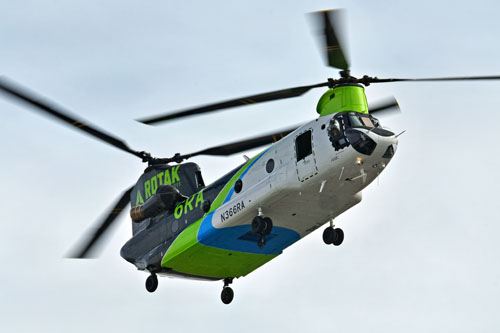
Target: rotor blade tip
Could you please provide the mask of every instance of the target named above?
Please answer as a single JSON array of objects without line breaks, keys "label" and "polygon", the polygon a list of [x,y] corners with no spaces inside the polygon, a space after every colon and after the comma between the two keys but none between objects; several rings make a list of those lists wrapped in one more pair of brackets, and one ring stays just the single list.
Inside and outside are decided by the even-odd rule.
[{"label": "rotor blade tip", "polygon": [[135,119],[135,121],[145,125],[152,126],[152,124],[146,120],[140,119]]}]

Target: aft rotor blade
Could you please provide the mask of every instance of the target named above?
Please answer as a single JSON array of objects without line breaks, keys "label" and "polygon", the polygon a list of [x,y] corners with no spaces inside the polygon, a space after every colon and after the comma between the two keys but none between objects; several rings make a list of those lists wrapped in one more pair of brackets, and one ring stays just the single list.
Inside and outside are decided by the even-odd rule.
[{"label": "aft rotor blade", "polygon": [[327,64],[332,67],[347,70],[349,66],[344,50],[341,44],[341,40],[345,40],[341,34],[341,25],[344,15],[344,10],[328,10],[311,13],[311,15],[316,22],[315,22],[320,29],[318,33],[323,40],[324,50],[326,56]]},{"label": "aft rotor blade", "polygon": [[190,154],[181,156],[184,158],[188,158],[200,155],[226,156],[234,154],[259,147],[276,142],[290,133],[297,129],[299,125],[276,132],[244,140],[222,145],[206,149]]},{"label": "aft rotor blade", "polygon": [[139,157],[144,160],[145,156],[144,153],[138,152],[130,149],[124,141],[104,132],[93,125],[74,116],[69,112],[47,100],[35,94],[5,78],[6,77],[0,77],[0,92],[2,92],[13,99],[27,104],[42,114],[50,115],[71,126],[113,146],[124,151]]},{"label": "aft rotor blade", "polygon": [[313,85],[301,86],[254,95],[239,98],[226,101],[193,108],[182,111],[171,113],[140,119],[137,121],[147,124],[154,124],[165,121],[196,115],[202,114],[225,109],[251,104],[255,104],[270,101],[296,97],[300,96],[314,88],[329,86],[328,81],[323,83],[315,84]]},{"label": "aft rotor blade", "polygon": [[379,115],[393,113],[401,113],[399,105],[397,101],[393,96],[382,101],[380,101],[373,105],[368,107],[369,113],[372,114],[376,113]]},{"label": "aft rotor blade", "polygon": [[408,82],[429,81],[459,81],[482,80],[500,80],[500,75],[492,75],[490,76],[474,76],[452,77],[447,77],[425,78],[381,78],[383,79],[377,78],[371,78],[370,83],[376,83],[395,82],[410,81]]},{"label": "aft rotor blade", "polygon": [[115,222],[120,214],[123,210],[130,202],[130,195],[132,191],[133,187],[124,192],[120,198],[102,221],[96,224],[95,228],[89,232],[87,236],[83,242],[67,257],[70,258],[89,258],[92,256],[88,254],[90,254],[92,250],[111,225]]}]

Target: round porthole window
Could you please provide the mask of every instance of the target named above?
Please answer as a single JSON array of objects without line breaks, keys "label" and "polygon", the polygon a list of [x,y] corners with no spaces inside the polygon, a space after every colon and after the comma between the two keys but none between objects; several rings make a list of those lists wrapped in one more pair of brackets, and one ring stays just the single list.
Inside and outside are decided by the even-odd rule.
[{"label": "round porthole window", "polygon": [[175,233],[179,230],[179,224],[178,220],[174,220],[172,223],[171,228],[172,232]]},{"label": "round porthole window", "polygon": [[266,164],[266,170],[269,174],[270,173],[274,170],[274,166],[275,164],[273,159],[269,159]]},{"label": "round porthole window", "polygon": [[243,184],[241,180],[242,179],[238,179],[235,183],[234,187],[234,191],[237,193],[241,192]]}]

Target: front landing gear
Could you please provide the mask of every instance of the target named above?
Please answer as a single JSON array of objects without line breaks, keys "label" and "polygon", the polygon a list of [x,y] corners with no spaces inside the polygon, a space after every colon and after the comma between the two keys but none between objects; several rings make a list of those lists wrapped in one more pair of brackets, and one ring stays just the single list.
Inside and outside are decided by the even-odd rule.
[{"label": "front landing gear", "polygon": [[224,284],[223,289],[221,293],[221,299],[224,304],[230,304],[232,301],[234,297],[234,291],[229,286],[229,284],[231,284],[233,280],[233,278],[228,278],[224,279]]},{"label": "front landing gear", "polygon": [[157,290],[158,284],[158,279],[156,274],[152,273],[147,279],[145,285],[146,288],[148,292],[152,293]]},{"label": "front landing gear", "polygon": [[335,228],[331,226],[325,229],[323,233],[323,240],[327,245],[332,244],[336,246],[337,246],[341,245],[344,239],[344,234],[343,230],[339,228]]}]

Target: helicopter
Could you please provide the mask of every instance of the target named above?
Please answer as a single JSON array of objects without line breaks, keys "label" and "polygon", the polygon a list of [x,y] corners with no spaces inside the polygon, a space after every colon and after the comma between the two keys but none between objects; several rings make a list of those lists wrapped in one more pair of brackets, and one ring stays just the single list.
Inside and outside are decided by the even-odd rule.
[{"label": "helicopter", "polygon": [[[148,165],[136,183],[122,194],[107,217],[99,223],[99,227],[70,257],[87,258],[97,242],[129,204],[132,223],[132,237],[121,249],[121,256],[140,270],[149,273],[145,288],[152,293],[158,288],[158,275],[223,281],[221,301],[229,305],[235,295],[230,285],[234,279],[245,276],[279,255],[288,247],[327,223],[322,240],[329,245],[340,246],[345,238],[342,229],[335,227],[334,219],[360,202],[362,190],[376,179],[392,159],[397,149],[399,135],[384,127],[374,115],[399,108],[397,102],[393,100],[380,106],[368,107],[364,88],[373,83],[408,81],[436,81],[500,79],[496,76],[412,79],[382,79],[365,75],[360,78],[353,77],[335,26],[340,11],[325,11],[312,14],[322,26],[327,64],[331,67],[341,69],[340,77],[316,84],[284,89],[143,119],[139,121],[149,125],[229,108],[301,96],[314,88],[328,88],[317,104],[318,117],[305,124],[249,139],[201,150],[190,154],[177,154],[168,158],[156,158],[146,152],[133,150],[122,140],[101,130],[89,123],[7,79],[0,79],[0,89],[3,93],[121,150],[136,156]],[[195,163],[183,161],[199,155],[226,156],[266,145],[270,146],[212,183],[205,186],[200,167]]]}]

